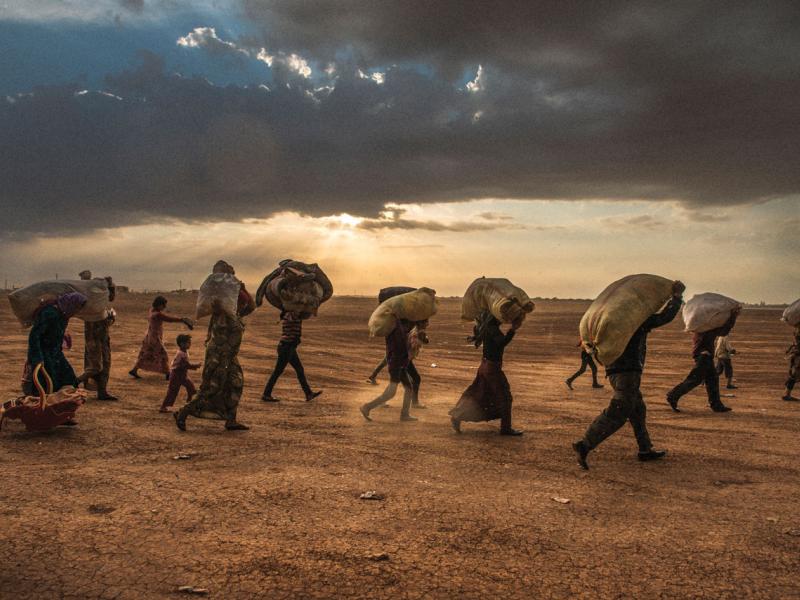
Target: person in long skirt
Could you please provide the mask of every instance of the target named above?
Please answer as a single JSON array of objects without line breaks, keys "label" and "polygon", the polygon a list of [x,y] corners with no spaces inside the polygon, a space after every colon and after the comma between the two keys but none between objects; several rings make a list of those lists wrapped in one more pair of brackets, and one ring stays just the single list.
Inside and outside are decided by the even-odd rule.
[{"label": "person in long skirt", "polygon": [[27,359],[23,379],[23,392],[27,395],[36,395],[32,374],[37,364],[42,364],[53,382],[53,392],[57,391],[66,386],[78,387],[78,380],[72,367],[64,355],[63,348],[64,335],[70,318],[76,314],[87,302],[86,296],[77,292],[71,292],[59,296],[55,303],[46,305],[35,315],[33,324],[29,334]]},{"label": "person in long skirt", "polygon": [[[200,388],[196,396],[179,411],[173,414],[178,428],[185,432],[187,416],[193,416],[199,418],[220,419],[225,421],[225,429],[232,431],[250,429],[237,420],[238,407],[243,391],[244,382],[243,373],[238,357],[245,326],[242,318],[255,310],[255,302],[242,283],[240,289],[237,306],[237,315],[232,315],[224,311],[219,304],[215,303],[209,326]],[[213,273],[225,273],[236,275],[233,267],[224,261],[218,261],[213,268]]]},{"label": "person in long skirt", "polygon": [[153,300],[148,319],[148,330],[143,340],[136,364],[129,372],[132,377],[140,379],[139,370],[161,373],[168,379],[170,370],[167,351],[163,343],[163,324],[183,322],[191,331],[193,327],[192,321],[186,317],[176,317],[165,312],[168,303],[166,298],[159,295]]},{"label": "person in long skirt", "polygon": [[492,421],[499,418],[501,422],[500,435],[521,436],[523,432],[513,428],[511,415],[513,398],[508,380],[502,369],[503,356],[505,349],[512,340],[525,318],[524,314],[514,322],[505,334],[500,330],[500,322],[486,310],[476,320],[474,334],[471,339],[477,347],[483,346],[483,357],[475,379],[471,385],[464,391],[455,407],[449,411],[453,428],[456,432],[461,433],[461,422],[472,422]]}]

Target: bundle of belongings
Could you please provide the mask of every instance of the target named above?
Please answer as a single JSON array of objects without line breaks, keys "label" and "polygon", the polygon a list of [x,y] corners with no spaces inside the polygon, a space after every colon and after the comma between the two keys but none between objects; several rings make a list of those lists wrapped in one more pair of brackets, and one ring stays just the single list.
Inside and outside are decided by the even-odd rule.
[{"label": "bundle of belongings", "polygon": [[483,312],[488,310],[497,320],[503,323],[510,323],[517,320],[522,315],[532,312],[535,306],[525,291],[511,283],[508,279],[481,277],[472,282],[466,291],[462,300],[462,310],[461,319],[470,321],[478,318]]},{"label": "bundle of belongings", "polygon": [[795,327],[800,326],[800,298],[786,308],[783,313],[781,319],[783,321],[791,326]]},{"label": "bundle of belongings", "polygon": [[317,315],[320,305],[330,299],[333,294],[333,286],[329,279],[323,271],[316,263],[308,264],[290,259],[285,259],[280,262],[278,267],[265,277],[258,289],[256,295],[256,305],[261,306],[265,298],[273,306],[282,311],[289,311],[298,313],[302,319]]},{"label": "bundle of belongings", "polygon": [[369,318],[368,326],[371,337],[386,337],[395,329],[398,320],[406,320],[412,322],[426,321],[438,311],[438,301],[435,290],[424,287],[394,295],[384,294],[387,298],[381,302]]},{"label": "bundle of belongings", "polygon": [[73,315],[87,322],[102,321],[109,317],[111,309],[109,298],[109,282],[104,277],[86,280],[49,280],[36,283],[12,292],[8,297],[13,312],[21,324],[25,327],[31,327],[37,314],[43,307],[55,303],[59,296],[68,293],[77,292],[87,297],[87,303]]},{"label": "bundle of belongings", "polygon": [[721,327],[730,319],[732,311],[741,307],[741,303],[723,295],[715,293],[704,293],[693,296],[684,306],[682,315],[685,325],[685,331],[689,332],[702,333]]},{"label": "bundle of belongings", "polygon": [[628,276],[612,283],[593,301],[580,321],[579,330],[583,347],[603,365],[610,365],[621,356],[631,338],[643,323],[652,315],[658,312],[670,298],[673,292],[673,281],[659,276],[647,274],[637,274]]},{"label": "bundle of belongings", "polygon": [[216,305],[229,315],[233,316],[237,315],[237,305],[242,282],[233,274],[219,272],[210,274],[200,287],[196,305],[196,318],[201,319],[212,314]]},{"label": "bundle of belongings", "polygon": [[[27,396],[8,401],[0,405],[0,429],[4,419],[21,420],[28,431],[35,432],[47,431],[64,424],[72,421],[78,408],[85,402],[87,395],[86,390],[65,386],[53,394],[53,382],[40,363],[33,371],[33,380],[39,393],[39,397]],[[41,377],[45,380],[47,387],[46,391],[40,382]]]}]

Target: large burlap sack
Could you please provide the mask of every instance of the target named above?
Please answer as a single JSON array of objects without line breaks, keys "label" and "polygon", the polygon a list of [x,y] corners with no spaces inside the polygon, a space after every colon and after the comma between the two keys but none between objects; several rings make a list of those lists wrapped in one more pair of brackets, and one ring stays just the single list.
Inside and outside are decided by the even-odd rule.
[{"label": "large burlap sack", "polygon": [[368,325],[371,337],[384,337],[390,334],[395,327],[398,319],[403,319],[414,322],[426,320],[435,315],[438,309],[438,301],[435,295],[435,290],[423,287],[410,292],[391,297],[380,304],[371,315]]},{"label": "large burlap sack", "polygon": [[595,299],[581,319],[579,329],[582,342],[587,351],[592,352],[602,365],[610,365],[621,355],[633,335],[647,318],[659,311],[672,295],[673,281],[659,276],[647,274],[629,275],[611,284]]},{"label": "large burlap sack", "polygon": [[264,278],[256,293],[256,305],[260,307],[265,298],[272,306],[281,310],[289,310],[298,312],[305,316],[316,315],[320,305],[330,299],[333,293],[333,286],[326,274],[316,263],[308,264],[289,259],[279,262],[279,266]]},{"label": "large burlap sack", "polygon": [[391,287],[384,288],[379,291],[378,300],[379,304],[390,298],[406,293],[411,292],[416,290],[418,288],[403,286],[393,286]]},{"label": "large burlap sack", "polygon": [[725,325],[734,309],[741,306],[740,302],[720,294],[712,293],[704,293],[693,296],[684,306],[682,314],[687,332],[693,332],[702,333]]},{"label": "large burlap sack", "polygon": [[8,297],[13,312],[23,326],[28,327],[32,325],[35,314],[42,306],[52,303],[62,294],[73,292],[78,292],[87,297],[87,303],[75,316],[87,322],[103,321],[107,316],[110,309],[108,284],[105,279],[98,278],[89,280],[50,280],[39,282],[12,292]]},{"label": "large burlap sack", "polygon": [[525,291],[511,283],[508,279],[481,277],[472,282],[466,291],[462,300],[462,311],[461,318],[465,320],[474,320],[485,310],[489,310],[495,318],[504,323],[510,323],[523,314],[532,312],[535,306]]},{"label": "large burlap sack", "polygon": [[235,276],[227,273],[213,273],[207,277],[199,289],[196,307],[196,318],[200,319],[212,314],[215,301],[217,302],[223,311],[231,315],[237,315],[237,306],[241,283]]},{"label": "large burlap sack", "polygon": [[796,326],[800,325],[800,298],[786,308],[782,316],[781,320],[792,326]]}]

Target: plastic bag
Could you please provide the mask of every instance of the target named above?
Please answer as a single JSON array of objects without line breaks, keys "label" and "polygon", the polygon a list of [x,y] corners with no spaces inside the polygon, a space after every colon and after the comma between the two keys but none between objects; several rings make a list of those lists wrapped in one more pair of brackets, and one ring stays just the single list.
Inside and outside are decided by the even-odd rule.
[{"label": "plastic bag", "polygon": [[87,303],[74,315],[85,321],[92,322],[105,320],[110,309],[108,284],[106,280],[101,278],[87,280],[49,280],[36,283],[12,292],[8,297],[12,310],[17,318],[24,327],[30,327],[37,312],[42,306],[52,303],[61,295],[72,292],[78,292],[87,297]]},{"label": "plastic bag", "polygon": [[466,291],[462,300],[462,313],[461,318],[465,320],[474,320],[485,310],[489,310],[495,318],[504,323],[510,323],[523,314],[532,312],[535,306],[525,291],[511,283],[508,279],[482,277],[472,282]]},{"label": "plastic bag", "polygon": [[720,294],[712,293],[703,293],[694,296],[684,305],[682,314],[686,331],[702,333],[725,325],[734,309],[741,306],[740,302]]},{"label": "plastic bag", "polygon": [[782,316],[781,320],[792,326],[796,326],[800,325],[800,298],[786,308]]},{"label": "plastic bag", "polygon": [[602,365],[610,365],[621,355],[633,335],[647,318],[659,311],[672,295],[673,281],[659,276],[647,274],[629,275],[611,284],[595,299],[581,319],[579,329],[584,348],[595,356]]},{"label": "plastic bag", "polygon": [[219,303],[221,309],[228,314],[236,316],[237,312],[237,304],[241,283],[235,276],[227,273],[215,273],[208,276],[199,289],[196,307],[196,318],[200,319],[212,314],[215,302]]},{"label": "plastic bag", "polygon": [[371,315],[368,325],[371,337],[384,337],[390,334],[395,327],[397,319],[403,319],[414,322],[426,320],[435,315],[438,309],[438,300],[435,296],[435,290],[423,287],[414,291],[398,295],[390,298],[380,304]]}]

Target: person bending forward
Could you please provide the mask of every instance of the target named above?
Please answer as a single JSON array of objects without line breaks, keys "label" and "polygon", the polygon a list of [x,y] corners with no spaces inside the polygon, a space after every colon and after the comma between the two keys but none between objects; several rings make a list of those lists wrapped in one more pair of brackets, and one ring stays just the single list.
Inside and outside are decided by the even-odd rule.
[{"label": "person bending forward", "polygon": [[642,373],[645,364],[647,347],[647,337],[651,330],[668,324],[675,318],[682,304],[682,296],[685,286],[677,280],[673,285],[673,296],[662,311],[651,316],[637,329],[619,358],[606,367],[606,374],[614,392],[609,405],[593,422],[587,429],[583,438],[572,445],[578,456],[578,463],[584,469],[589,469],[587,459],[589,452],[622,427],[629,420],[639,448],[638,459],[644,461],[659,459],[666,455],[666,451],[654,451],[646,424],[646,407],[640,389]]}]

